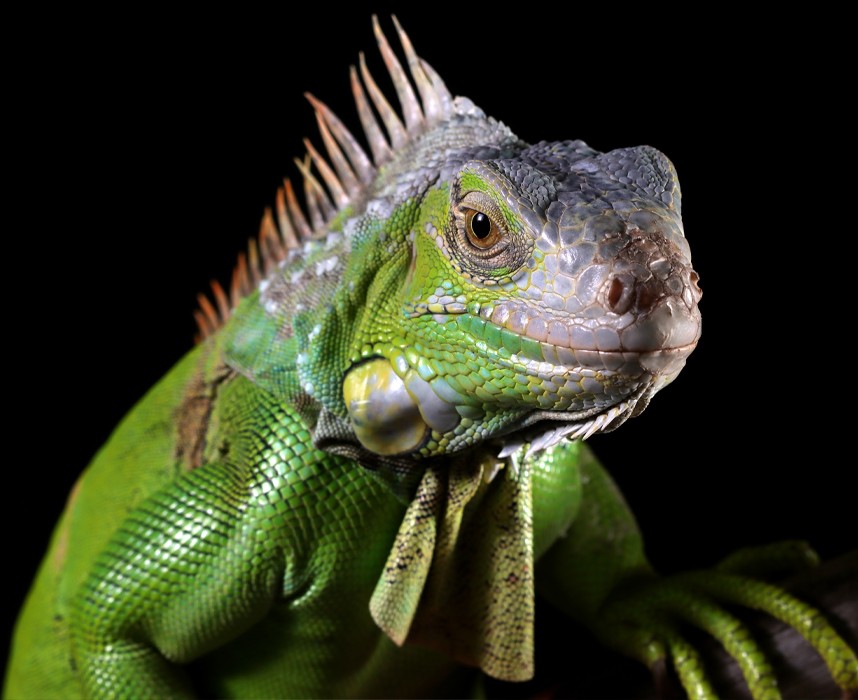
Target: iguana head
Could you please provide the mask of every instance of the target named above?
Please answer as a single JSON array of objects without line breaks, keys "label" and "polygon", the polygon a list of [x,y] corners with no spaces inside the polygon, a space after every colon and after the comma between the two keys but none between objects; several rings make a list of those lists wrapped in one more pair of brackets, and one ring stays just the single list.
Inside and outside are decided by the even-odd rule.
[{"label": "iguana head", "polygon": [[[324,104],[313,98],[329,163],[308,143],[309,158],[302,162],[309,217],[302,212],[289,185],[278,198],[279,233],[268,216],[260,238],[263,256],[282,261],[261,283],[243,324],[231,333],[230,363],[258,383],[267,384],[306,411],[316,445],[368,463],[410,465],[417,458],[451,454],[480,443],[506,455],[526,443],[533,452],[567,438],[581,438],[614,428],[643,410],[654,393],[676,377],[700,336],[699,292],[680,218],[680,191],[673,166],[657,149],[636,146],[600,154],[581,141],[525,143],[465,98],[453,98],[435,72],[416,54],[400,28],[410,79],[375,22],[376,35],[402,107],[402,118],[389,106],[361,58],[360,72],[352,70],[352,87],[371,156]],[[242,278],[254,283],[253,266]],[[309,169],[314,164],[324,186]]]},{"label": "iguana head", "polygon": [[[578,141],[506,148],[502,156],[476,157],[481,149],[465,149],[450,156],[433,187],[423,195],[408,233],[410,244],[409,269],[394,303],[379,305],[388,314],[394,314],[402,343],[365,360],[346,375],[344,387],[346,405],[358,439],[369,450],[385,454],[416,452],[425,455],[446,453],[503,436],[508,448],[529,442],[534,450],[560,441],[612,429],[644,408],[652,395],[675,377],[700,338],[699,292],[680,218],[678,185],[672,164],[659,152],[649,147],[628,148],[600,154]],[[374,315],[371,327],[392,326]]]}]

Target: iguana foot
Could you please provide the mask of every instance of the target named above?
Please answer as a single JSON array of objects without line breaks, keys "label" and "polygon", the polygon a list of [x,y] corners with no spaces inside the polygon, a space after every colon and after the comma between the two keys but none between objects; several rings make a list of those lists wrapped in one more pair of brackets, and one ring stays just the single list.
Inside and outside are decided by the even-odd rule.
[{"label": "iguana foot", "polygon": [[742,606],[764,612],[796,630],[819,653],[846,699],[858,695],[858,660],[855,653],[819,611],[777,586],[763,581],[760,577],[771,573],[806,568],[818,561],[815,553],[804,543],[789,542],[737,552],[724,560],[715,569],[685,573],[660,579],[636,580],[610,597],[601,610],[599,637],[608,645],[647,664],[655,672],[666,664],[672,665],[690,699],[701,700],[719,697],[706,674],[699,652],[683,637],[683,625],[697,627],[714,637],[738,664],[754,700],[771,700],[781,697],[772,665],[745,624],[721,605]]}]

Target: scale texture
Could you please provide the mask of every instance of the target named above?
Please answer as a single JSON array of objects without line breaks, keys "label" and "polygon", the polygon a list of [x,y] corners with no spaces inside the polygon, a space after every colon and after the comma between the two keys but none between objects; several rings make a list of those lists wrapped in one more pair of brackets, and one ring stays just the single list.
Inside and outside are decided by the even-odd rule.
[{"label": "scale texture", "polygon": [[376,37],[400,107],[394,110],[361,59],[350,75],[362,138],[311,94],[320,136],[300,161],[304,205],[288,180],[236,270],[231,287],[199,300],[200,343],[134,407],[80,478],[70,497],[18,624],[5,689],[8,698],[147,697],[435,697],[476,692],[478,671],[505,681],[527,681],[534,673],[534,598],[540,593],[607,645],[657,669],[671,663],[691,698],[717,697],[694,648],[681,634],[689,623],[711,633],[736,660],[755,699],[779,697],[773,668],[735,613],[735,604],[764,610],[799,630],[817,648],[841,688],[858,688],[858,660],[819,612],[757,577],[766,571],[813,562],[808,548],[791,543],[738,554],[710,571],[660,578],[647,563],[635,521],[610,478],[582,441],[594,433],[612,431],[645,409],[654,395],[676,378],[701,336],[700,293],[683,229],[677,175],[667,156],[645,145],[600,153],[578,140],[527,144],[464,97],[454,97],[398,26],[400,59],[374,19]]}]

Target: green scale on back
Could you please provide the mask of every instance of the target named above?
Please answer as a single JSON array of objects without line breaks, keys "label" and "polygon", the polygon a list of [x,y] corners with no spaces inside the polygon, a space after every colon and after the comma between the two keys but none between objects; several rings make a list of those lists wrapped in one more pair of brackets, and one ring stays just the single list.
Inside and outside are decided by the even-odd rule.
[{"label": "green scale on back", "polygon": [[[229,296],[215,286],[215,305],[203,298],[198,319],[204,339],[128,415],[75,486],[19,622],[5,691],[8,697],[326,697],[459,695],[473,688],[473,668],[505,681],[533,676],[534,597],[537,590],[574,619],[589,626],[604,643],[654,666],[669,658],[692,698],[715,697],[695,651],[679,634],[678,621],[691,622],[716,636],[739,662],[754,698],[778,697],[772,669],[742,625],[716,601],[759,607],[805,632],[842,688],[858,687],[856,656],[814,610],[775,587],[741,573],[756,566],[754,553],[732,558],[712,571],[661,579],[649,568],[633,517],[612,482],[580,440],[640,414],[655,393],[676,377],[700,337],[699,291],[681,221],[679,187],[672,164],[657,150],[642,146],[598,153],[579,140],[528,145],[465,98],[454,98],[397,25],[408,74],[374,22],[376,36],[401,106],[401,116],[392,109],[364,65],[352,72],[352,87],[369,153],[326,106],[311,96],[328,160],[311,145],[302,167],[306,210],[288,182],[238,270]],[[778,547],[755,553],[778,563],[813,558],[805,549]]]}]

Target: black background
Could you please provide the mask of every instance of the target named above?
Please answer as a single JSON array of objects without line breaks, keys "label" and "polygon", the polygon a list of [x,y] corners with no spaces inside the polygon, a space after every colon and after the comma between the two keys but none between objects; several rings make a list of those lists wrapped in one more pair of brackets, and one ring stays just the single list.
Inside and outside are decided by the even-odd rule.
[{"label": "black background", "polygon": [[[834,402],[851,397],[838,310],[847,300],[831,292],[839,258],[820,213],[832,197],[807,132],[813,96],[792,73],[802,62],[779,50],[766,29],[714,15],[703,19],[602,10],[520,8],[514,15],[464,3],[420,11],[395,9],[420,54],[436,67],[454,94],[465,94],[527,141],[581,138],[600,150],[647,143],[664,151],[675,163],[682,183],[685,226],[703,289],[704,336],[679,379],[658,396],[643,416],[591,443],[616,477],[640,521],[654,564],[665,572],[709,564],[739,546],[806,537],[827,558],[855,547],[853,457],[839,454],[849,436]],[[10,218],[5,343],[12,430],[7,435],[5,623],[10,628],[72,483],[124,412],[193,344],[195,296],[214,279],[227,281],[236,255],[252,236],[283,175],[296,176],[292,158],[303,154],[302,136],[317,137],[312,112],[301,93],[310,89],[357,131],[358,122],[350,101],[347,66],[364,50],[380,84],[388,86],[372,35],[369,14],[376,10],[393,40],[388,7],[357,5],[343,11],[319,5],[302,9],[304,19],[278,14],[55,16],[38,28],[21,29],[28,41],[11,68],[12,99],[6,109],[16,126],[7,134]],[[827,135],[818,122],[809,128],[824,149]]]}]

